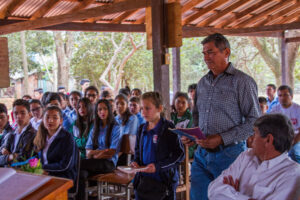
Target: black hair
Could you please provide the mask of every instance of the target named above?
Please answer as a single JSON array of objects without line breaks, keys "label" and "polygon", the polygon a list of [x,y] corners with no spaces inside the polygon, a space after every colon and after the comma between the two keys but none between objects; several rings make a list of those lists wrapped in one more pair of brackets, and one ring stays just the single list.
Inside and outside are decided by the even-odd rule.
[{"label": "black hair", "polygon": [[59,96],[62,97],[66,102],[67,98],[67,95],[61,92],[58,92]]},{"label": "black hair", "polygon": [[42,104],[40,100],[36,99],[31,99],[29,102],[30,105],[34,103],[36,103],[42,106]]},{"label": "black hair", "polygon": [[195,84],[190,84],[188,87],[188,92],[190,92],[192,90],[196,90],[197,86],[197,84],[193,83]]},{"label": "black hair", "polygon": [[272,89],[276,91],[276,87],[275,84],[268,84],[267,87],[272,87]]},{"label": "black hair", "polygon": [[14,101],[13,104],[13,108],[16,106],[23,106],[28,110],[26,111],[30,112],[30,106],[28,101],[22,99],[18,99]]},{"label": "black hair", "polygon": [[210,42],[214,42],[215,46],[221,51],[225,50],[226,48],[230,49],[230,45],[229,42],[226,37],[219,33],[214,33],[216,34],[212,34],[206,37],[201,43],[203,45]]},{"label": "black hair", "polygon": [[[89,132],[93,123],[94,117],[93,109],[93,105],[92,104],[88,98],[83,98],[78,101],[77,106],[76,113],[77,111],[77,118],[75,122],[75,124],[78,128],[79,129],[79,133],[80,139],[82,136],[87,137],[88,137]],[[86,126],[84,125],[84,121],[83,117],[80,116],[78,112],[79,105],[81,102],[85,105],[87,112],[87,118],[86,122],[87,122]]]},{"label": "black hair", "polygon": [[257,119],[254,124],[254,127],[257,127],[259,130],[260,136],[264,138],[269,134],[271,134],[272,135],[274,139],[273,144],[276,151],[283,153],[291,148],[294,136],[294,131],[293,126],[291,122],[285,115],[281,114],[267,114],[269,115],[264,115]]},{"label": "black hair", "polygon": [[43,93],[43,89],[42,88],[41,88],[34,89],[34,92],[39,92],[41,95]]},{"label": "black hair", "polygon": [[92,85],[88,87],[85,89],[84,97],[86,97],[88,91],[91,90],[95,91],[97,94],[98,95],[99,94],[99,90],[96,88],[98,87],[96,87]]},{"label": "black hair", "polygon": [[61,99],[59,94],[54,92],[51,92],[47,97],[46,101],[46,105],[48,105],[51,101],[56,100],[58,100],[61,105]]},{"label": "black hair", "polygon": [[258,97],[258,100],[260,104],[267,104],[267,99],[264,97]]},{"label": "black hair", "polygon": [[106,98],[111,96],[110,92],[106,90],[102,91],[101,95],[101,99]]},{"label": "black hair", "polygon": [[7,116],[8,113],[6,105],[2,103],[0,103],[0,113],[5,113]]},{"label": "black hair", "polygon": [[292,88],[287,85],[281,85],[278,89],[278,91],[287,90],[288,90],[290,95],[293,96],[293,92]]},{"label": "black hair", "polygon": [[41,99],[41,104],[42,102],[43,107],[46,107],[47,103],[46,102],[47,98],[50,93],[50,91],[49,93],[48,91],[44,93]]},{"label": "black hair", "polygon": [[130,95],[130,90],[129,90],[126,88],[123,88],[119,89],[119,94],[122,94],[126,96],[126,97]]},{"label": "black hair", "polygon": [[81,99],[81,93],[78,91],[74,91],[76,90],[72,91],[71,92],[69,95],[69,96],[74,95],[76,95],[80,97]]},{"label": "black hair", "polygon": [[129,100],[129,102],[135,102],[139,104],[140,104],[140,98],[135,96],[133,98],[132,96]]},{"label": "black hair", "polygon": [[93,149],[97,149],[99,145],[98,140],[98,138],[100,134],[100,127],[103,126],[103,123],[98,114],[98,105],[101,103],[105,104],[108,110],[108,116],[106,121],[107,129],[106,128],[105,142],[106,148],[109,148],[111,141],[111,134],[113,127],[115,124],[116,123],[113,115],[111,106],[108,100],[104,99],[99,99],[96,104],[94,116],[95,116],[94,124],[93,139],[92,137],[93,145]]},{"label": "black hair", "polygon": [[122,125],[125,126],[132,114],[130,112],[128,106],[128,100],[126,96],[123,94],[122,93],[118,94],[115,98],[115,103],[117,99],[122,99],[127,103],[127,107],[125,111],[122,115],[121,117],[122,119]]},{"label": "black hair", "polygon": [[135,88],[131,90],[131,94],[133,91],[137,91],[139,96],[143,95],[142,94],[142,92],[139,88]]},{"label": "black hair", "polygon": [[33,98],[29,95],[23,95],[22,99],[26,98],[31,99]]}]

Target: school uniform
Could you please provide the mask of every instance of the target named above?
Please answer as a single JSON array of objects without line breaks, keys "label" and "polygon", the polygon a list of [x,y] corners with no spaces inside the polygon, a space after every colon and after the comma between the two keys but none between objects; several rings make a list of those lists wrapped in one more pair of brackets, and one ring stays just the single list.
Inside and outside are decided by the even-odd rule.
[{"label": "school uniform", "polygon": [[3,147],[6,148],[8,147],[3,146],[6,142],[7,138],[7,135],[11,133],[13,133],[14,130],[12,128],[9,123],[8,121],[4,128],[2,132],[1,134],[0,132],[0,151]]},{"label": "school uniform", "polygon": [[137,136],[135,151],[135,156],[134,161],[141,166],[145,166],[154,162],[156,171],[155,173],[137,173],[134,179],[134,186],[136,194],[136,199],[141,199],[138,188],[144,177],[149,177],[154,180],[164,184],[168,190],[168,196],[163,199],[176,199],[176,193],[175,193],[179,178],[178,173],[178,166],[184,158],[184,149],[179,137],[167,129],[171,128],[175,128],[173,123],[163,118],[161,118],[157,125],[152,129],[148,131],[147,129],[148,125],[148,122],[139,128]]},{"label": "school uniform", "polygon": [[61,127],[60,127],[54,135],[49,139],[47,138],[46,144],[44,148],[39,152],[39,156],[42,164],[42,168],[49,173],[49,175],[71,179],[75,182],[77,175],[78,149],[75,144],[74,140],[71,134]]},{"label": "school uniform", "polygon": [[138,120],[137,116],[133,115],[130,116],[126,124],[124,125],[122,125],[122,118],[118,114],[115,118],[116,122],[118,123],[120,127],[120,131],[121,135],[122,136],[126,134],[131,134],[136,135],[138,127]]},{"label": "school uniform", "polygon": [[82,159],[81,162],[80,178],[79,185],[79,190],[78,195],[79,199],[84,199],[86,183],[87,178],[90,176],[101,173],[107,173],[111,172],[115,169],[118,158],[119,147],[120,141],[120,126],[115,121],[111,131],[110,145],[108,147],[106,144],[107,125],[105,128],[100,127],[100,133],[98,139],[98,145],[95,149],[95,145],[93,143],[93,137],[94,133],[92,131],[90,135],[89,134],[88,140],[86,144],[86,149],[94,150],[115,149],[116,149],[116,154],[109,159]]},{"label": "school uniform", "polygon": [[[32,126],[30,122],[29,124],[22,129],[21,133],[18,133],[17,130],[7,135],[5,143],[6,143],[6,147],[11,153],[15,153],[19,155],[16,158],[17,161],[23,161],[31,157],[33,153],[33,142],[34,138],[36,135],[36,131]],[[8,161],[8,156],[10,155],[3,155],[0,151],[0,166],[4,166],[10,164],[12,163]]]},{"label": "school uniform", "polygon": [[76,144],[80,152],[80,157],[81,159],[85,159],[86,157],[86,149],[85,149],[87,141],[89,136],[93,131],[93,123],[91,126],[89,132],[87,136],[84,136],[80,137],[80,131],[76,125],[75,126],[75,121],[69,131],[72,134]]},{"label": "school uniform", "polygon": [[143,124],[147,122],[145,120],[139,111],[136,115],[138,119],[138,127],[139,127]]}]

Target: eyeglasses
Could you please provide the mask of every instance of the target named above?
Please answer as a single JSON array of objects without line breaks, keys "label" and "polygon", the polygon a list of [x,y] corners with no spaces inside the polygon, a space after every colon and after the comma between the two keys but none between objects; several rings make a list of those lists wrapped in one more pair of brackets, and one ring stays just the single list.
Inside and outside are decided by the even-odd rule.
[{"label": "eyeglasses", "polygon": [[87,97],[96,97],[98,95],[94,94],[87,94]]}]

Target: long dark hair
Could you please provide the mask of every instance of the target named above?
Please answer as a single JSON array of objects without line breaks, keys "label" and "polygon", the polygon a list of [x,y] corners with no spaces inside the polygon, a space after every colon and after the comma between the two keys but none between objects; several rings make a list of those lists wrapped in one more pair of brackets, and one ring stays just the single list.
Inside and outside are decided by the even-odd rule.
[{"label": "long dark hair", "polygon": [[[77,106],[76,112],[77,114],[77,118],[75,122],[75,124],[78,128],[79,130],[79,134],[80,138],[83,137],[88,137],[89,132],[91,127],[92,126],[94,117],[93,112],[93,106],[89,99],[87,98],[83,98],[78,101]],[[86,121],[87,123],[85,127],[84,122],[85,121],[83,117],[79,115],[78,109],[81,102],[85,105],[87,112],[87,117]]]},{"label": "long dark hair", "polygon": [[122,115],[121,117],[122,121],[122,126],[125,126],[129,119],[132,114],[130,112],[128,106],[128,100],[126,96],[123,94],[122,93],[118,94],[115,98],[115,103],[117,99],[122,99],[127,103],[127,107],[125,111]]},{"label": "long dark hair", "polygon": [[[48,131],[45,126],[43,120],[40,125],[36,135],[33,142],[37,151],[38,151],[42,150],[45,146],[46,144],[46,140],[48,133]],[[60,108],[56,106],[49,106],[44,110],[43,115],[44,116],[47,111],[51,110],[51,111],[53,110],[58,112],[61,119],[63,118],[62,112]]]},{"label": "long dark hair", "polygon": [[107,128],[106,134],[105,137],[105,144],[106,148],[109,148],[111,141],[111,134],[114,124],[115,126],[115,121],[111,106],[108,100],[104,99],[100,99],[96,104],[95,109],[95,113],[94,128],[92,142],[93,140],[93,149],[97,149],[99,145],[98,140],[98,138],[100,134],[100,126],[103,126],[103,122],[100,118],[98,114],[98,105],[101,103],[105,104],[108,110],[108,114],[106,122]]}]

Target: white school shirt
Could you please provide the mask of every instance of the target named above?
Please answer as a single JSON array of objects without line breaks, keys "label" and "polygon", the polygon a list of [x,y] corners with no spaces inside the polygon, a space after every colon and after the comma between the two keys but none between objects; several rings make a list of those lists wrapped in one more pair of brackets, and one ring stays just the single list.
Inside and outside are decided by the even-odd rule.
[{"label": "white school shirt", "polygon": [[54,140],[60,131],[61,130],[61,126],[60,126],[53,136],[50,138],[47,136],[45,148],[43,150],[43,154],[44,164],[48,164],[47,155],[48,150],[51,144]]},{"label": "white school shirt", "polygon": [[[286,152],[273,159],[261,162],[258,159],[254,154],[252,149],[249,149],[241,153],[236,160],[232,163],[228,169],[224,170],[220,176],[212,182],[210,184],[208,188],[208,196],[210,200],[247,200],[251,198],[258,200],[297,200],[300,196],[300,165],[290,159]],[[236,191],[232,186],[223,183],[223,176],[233,176],[233,180],[239,179],[239,191]]]},{"label": "white school shirt", "polygon": [[40,119],[36,121],[35,122],[35,118],[34,117],[30,119],[31,124],[33,128],[37,131],[38,131],[38,129],[42,121],[42,119]]},{"label": "white school shirt", "polygon": [[22,133],[18,133],[18,128],[15,130],[14,135],[15,135],[14,140],[14,148],[12,153],[15,153],[19,140],[21,136],[27,128],[29,125],[29,124],[23,128],[21,132]]},{"label": "white school shirt", "polygon": [[280,105],[282,104],[276,104],[278,105],[274,106],[270,112],[271,113],[280,113],[286,115],[291,121],[293,125],[294,129],[296,132],[297,135],[298,133],[297,129],[300,128],[300,105],[297,105],[299,104],[293,102],[291,106],[288,108],[284,108]]}]

